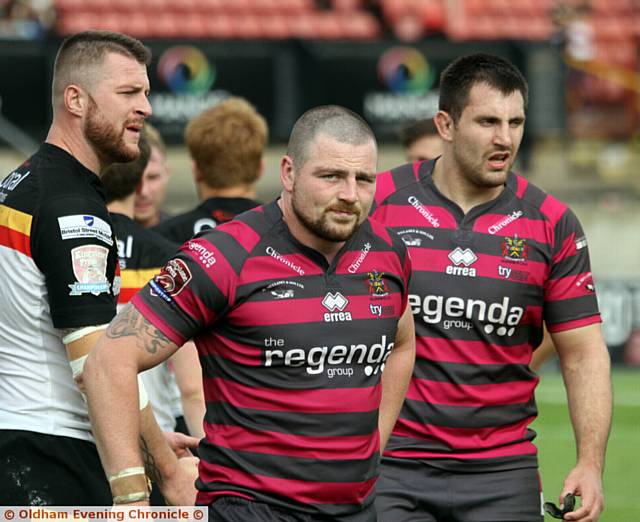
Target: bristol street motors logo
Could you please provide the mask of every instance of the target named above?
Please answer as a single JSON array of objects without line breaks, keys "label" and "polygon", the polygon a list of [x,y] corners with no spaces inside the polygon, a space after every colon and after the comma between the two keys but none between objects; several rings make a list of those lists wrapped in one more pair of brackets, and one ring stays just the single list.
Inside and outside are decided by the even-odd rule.
[{"label": "bristol street motors logo", "polygon": [[468,248],[464,250],[458,247],[448,254],[448,258],[452,261],[453,265],[448,265],[445,270],[447,274],[459,276],[476,277],[477,274],[476,269],[471,267],[472,264],[476,262],[478,258],[472,250]]},{"label": "bristol street motors logo", "polygon": [[346,308],[348,301],[340,292],[333,293],[329,291],[322,300],[322,305],[330,311],[324,314],[324,321],[329,322],[352,321],[352,317],[350,312],[346,312],[342,311]]}]

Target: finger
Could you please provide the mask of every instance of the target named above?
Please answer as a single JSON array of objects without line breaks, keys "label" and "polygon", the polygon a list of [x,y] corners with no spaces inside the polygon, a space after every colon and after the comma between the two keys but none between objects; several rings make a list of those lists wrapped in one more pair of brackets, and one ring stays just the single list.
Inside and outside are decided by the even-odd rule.
[{"label": "finger", "polygon": [[586,520],[591,514],[591,510],[588,506],[582,505],[581,507],[575,510],[564,515],[564,519],[568,521],[579,521]]}]

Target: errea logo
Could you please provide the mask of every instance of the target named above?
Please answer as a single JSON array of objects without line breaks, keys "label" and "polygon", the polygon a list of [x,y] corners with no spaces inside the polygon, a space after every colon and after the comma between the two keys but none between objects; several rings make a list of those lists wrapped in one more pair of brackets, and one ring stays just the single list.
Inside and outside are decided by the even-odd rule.
[{"label": "errea logo", "polygon": [[476,277],[476,268],[470,268],[470,265],[476,262],[478,258],[472,250],[468,248],[464,249],[464,250],[458,247],[448,254],[448,258],[452,261],[453,265],[446,266],[446,273],[451,275],[471,277]]},{"label": "errea logo", "polygon": [[329,291],[322,300],[322,305],[330,311],[324,314],[324,321],[328,322],[352,321],[351,313],[342,311],[346,308],[348,301],[340,292],[333,293]]}]

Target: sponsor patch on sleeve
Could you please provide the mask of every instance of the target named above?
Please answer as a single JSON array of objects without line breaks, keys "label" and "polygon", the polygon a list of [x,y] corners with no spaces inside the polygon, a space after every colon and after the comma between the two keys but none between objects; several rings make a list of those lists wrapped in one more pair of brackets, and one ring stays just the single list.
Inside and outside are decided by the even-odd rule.
[{"label": "sponsor patch on sleeve", "polygon": [[73,284],[68,285],[71,290],[69,295],[74,296],[90,293],[97,296],[102,293],[108,293],[112,287],[106,275],[109,251],[107,248],[97,245],[85,245],[71,249],[71,255],[73,272],[76,280]]},{"label": "sponsor patch on sleeve", "polygon": [[162,268],[161,272],[152,279],[150,283],[151,289],[151,295],[156,295],[168,302],[172,302],[172,298],[178,295],[187,285],[192,278],[192,274],[184,261],[180,259],[172,259]]},{"label": "sponsor patch on sleeve", "polygon": [[587,240],[586,236],[582,236],[582,237],[576,239],[575,241],[576,249],[579,250],[584,248],[587,247]]},{"label": "sponsor patch on sleeve", "polygon": [[85,214],[63,216],[58,218],[59,227],[62,240],[85,238],[95,238],[111,246],[113,245],[112,229],[108,223],[102,219],[96,216]]}]

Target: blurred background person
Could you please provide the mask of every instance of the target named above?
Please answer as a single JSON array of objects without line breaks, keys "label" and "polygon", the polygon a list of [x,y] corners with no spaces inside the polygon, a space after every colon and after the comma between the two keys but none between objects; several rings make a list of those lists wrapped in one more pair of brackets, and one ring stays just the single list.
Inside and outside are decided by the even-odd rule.
[{"label": "blurred background person", "polygon": [[185,242],[203,229],[212,228],[258,205],[256,199],[256,184],[264,170],[263,154],[268,140],[268,130],[266,121],[247,100],[237,97],[231,97],[206,110],[189,122],[185,132],[185,139],[192,161],[192,170],[200,203],[196,208],[160,223],[153,229],[166,238],[179,243]]},{"label": "blurred background person", "polygon": [[154,226],[170,216],[163,209],[167,194],[170,172],[166,156],[166,146],[161,135],[151,124],[147,123],[145,129],[151,149],[151,154],[143,175],[143,182],[135,197],[134,217],[136,222],[147,228]]},{"label": "blurred background person", "polygon": [[398,135],[401,143],[404,148],[406,156],[409,161],[420,161],[434,159],[442,154],[442,143],[433,119],[429,118],[416,121],[407,125],[399,130]]}]

